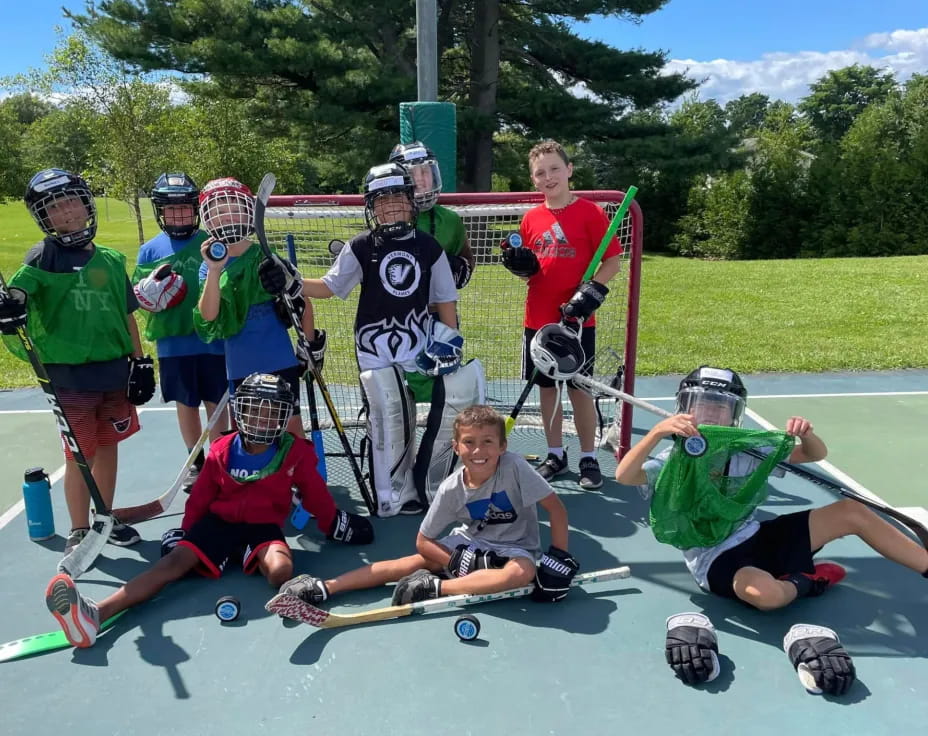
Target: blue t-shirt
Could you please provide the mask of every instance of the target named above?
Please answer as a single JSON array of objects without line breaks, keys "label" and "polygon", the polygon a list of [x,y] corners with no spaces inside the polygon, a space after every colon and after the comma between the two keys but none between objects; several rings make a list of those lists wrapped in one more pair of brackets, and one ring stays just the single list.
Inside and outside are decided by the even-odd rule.
[{"label": "blue t-shirt", "polygon": [[278,448],[277,442],[273,443],[264,452],[257,454],[251,454],[246,451],[239,435],[233,439],[230,450],[227,470],[232,477],[238,480],[242,480],[259,472],[263,469],[272,461]]},{"label": "blue t-shirt", "polygon": [[[225,351],[227,378],[233,380],[246,377],[255,372],[269,373],[298,365],[293,347],[288,332],[276,314],[273,301],[256,304],[250,307],[243,326],[239,333],[225,340]],[[204,262],[200,269],[200,278],[201,284],[205,281],[208,269]],[[235,258],[231,256],[226,263],[226,267],[234,262]]]},{"label": "blue t-shirt", "polygon": [[[194,331],[190,335],[167,337],[156,341],[157,353],[159,358],[206,354],[215,355],[222,355],[224,351],[224,344],[221,339],[210,343],[204,343]],[[137,264],[142,265],[156,261],[180,251],[190,243],[190,239],[181,240],[172,238],[162,231],[143,245],[138,253]],[[188,288],[194,288],[194,284],[187,284]]]}]

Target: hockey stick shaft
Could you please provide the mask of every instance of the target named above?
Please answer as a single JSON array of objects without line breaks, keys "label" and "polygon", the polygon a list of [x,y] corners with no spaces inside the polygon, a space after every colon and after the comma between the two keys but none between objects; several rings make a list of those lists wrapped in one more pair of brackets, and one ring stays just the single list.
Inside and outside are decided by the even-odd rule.
[{"label": "hockey stick shaft", "polygon": [[[615,213],[582,278],[583,283],[592,278],[599,266],[610,242],[615,236],[633,202],[638,190],[636,186],[632,185],[628,187],[620,205]],[[514,427],[518,416],[530,394],[538,373],[534,367],[532,373],[505,422],[505,429],[507,437]]]},{"label": "hockey stick shaft", "polygon": [[211,432],[224,412],[229,400],[229,395],[227,391],[216,405],[197,441],[175,479],[173,483],[163,494],[153,501],[141,505],[116,509],[112,512],[122,522],[132,524],[149,520],[168,510],[180,489],[209,437]]},{"label": "hockey stick shaft", "polygon": [[[402,605],[384,607],[356,613],[339,614],[319,609],[297,599],[299,611],[286,610],[286,613],[299,613],[299,620],[319,628],[337,628],[411,616],[428,614],[504,599],[525,597],[531,594],[534,589],[533,584],[495,593],[481,594],[466,594],[444,597]],[[628,566],[614,568],[576,575],[571,582],[571,587],[575,587],[629,577],[632,572]],[[288,596],[276,596],[266,605],[267,611],[285,613],[285,607],[275,608],[275,601]]]},{"label": "hockey stick shaft", "polygon": [[[924,547],[928,550],[928,528],[917,520],[892,507],[877,500],[866,496],[829,477],[805,467],[783,461],[777,463],[777,467],[815,484],[819,485],[865,505],[876,511],[893,519],[907,527],[919,540]],[[671,412],[584,376],[576,376],[573,380],[577,384],[587,389],[607,394],[662,417],[672,416]],[[758,458],[764,458],[763,453],[749,450],[745,453]]]},{"label": "hockey stick shaft", "polygon": [[[31,366],[57,421],[59,431],[74,460],[84,481],[94,505],[94,518],[90,531],[76,548],[59,563],[59,568],[76,578],[85,572],[100,553],[107,542],[115,522],[100,492],[87,461],[79,446],[76,436],[72,430],[55,389],[25,327],[17,327],[17,335],[26,353]],[[3,274],[0,272],[0,289],[4,298],[9,298],[9,288]]]},{"label": "hockey stick shaft", "polygon": [[[309,368],[321,393],[363,498],[370,514],[377,515],[377,505],[364,479],[349,440],[321,372],[313,361],[302,326],[292,306],[288,301],[290,320],[298,339],[305,348],[308,358]],[[276,183],[276,177],[269,172],[263,179],[258,191],[255,212],[255,230],[262,250],[266,258],[272,258],[273,254],[268,243],[264,225],[264,216],[267,202]]]}]

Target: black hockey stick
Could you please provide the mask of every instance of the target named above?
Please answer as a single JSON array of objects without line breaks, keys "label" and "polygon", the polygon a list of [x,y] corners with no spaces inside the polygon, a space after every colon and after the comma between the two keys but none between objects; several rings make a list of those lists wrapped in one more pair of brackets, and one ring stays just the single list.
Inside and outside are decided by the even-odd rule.
[{"label": "black hockey stick", "polygon": [[[58,569],[75,579],[86,572],[105,546],[115,523],[115,519],[101,495],[90,468],[81,450],[61,405],[59,398],[39,357],[25,327],[20,325],[16,331],[37,379],[56,418],[59,431],[75,462],[87,487],[94,506],[93,522],[89,532],[79,544],[65,557],[59,562]],[[9,286],[0,272],[0,290],[4,299],[10,299]]]},{"label": "black hockey stick", "polygon": [[[289,316],[298,341],[305,351],[308,361],[308,369],[312,374],[323,398],[345,453],[348,459],[360,491],[370,514],[377,515],[377,505],[364,479],[348,438],[321,372],[314,363],[302,325],[289,298],[285,293],[284,298],[287,303]],[[264,223],[264,216],[268,200],[276,184],[276,178],[271,172],[263,177],[257,193],[255,212],[255,231],[265,258],[272,259],[274,255],[268,243]]]}]

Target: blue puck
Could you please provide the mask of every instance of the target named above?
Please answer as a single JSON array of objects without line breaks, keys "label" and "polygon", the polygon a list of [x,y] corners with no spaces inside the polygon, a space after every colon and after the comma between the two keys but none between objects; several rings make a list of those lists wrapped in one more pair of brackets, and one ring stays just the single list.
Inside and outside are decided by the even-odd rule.
[{"label": "blue puck", "polygon": [[461,641],[472,641],[478,638],[480,631],[480,624],[477,618],[472,615],[463,615],[456,619],[454,623],[454,629],[455,633]]},{"label": "blue puck", "polygon": [[518,248],[522,247],[523,243],[522,236],[518,233],[511,233],[507,239],[510,247],[514,248]]},{"label": "blue puck", "polygon": [[223,259],[227,256],[228,250],[227,246],[223,243],[218,241],[210,244],[206,250],[206,254],[211,260],[218,261]]},{"label": "blue puck", "polygon": [[235,620],[239,617],[241,610],[241,605],[238,599],[232,596],[224,596],[217,601],[214,611],[217,618],[223,622],[230,622]]},{"label": "blue puck", "polygon": [[708,448],[708,445],[705,439],[699,435],[688,437],[683,442],[684,453],[692,457],[698,457],[704,455]]}]

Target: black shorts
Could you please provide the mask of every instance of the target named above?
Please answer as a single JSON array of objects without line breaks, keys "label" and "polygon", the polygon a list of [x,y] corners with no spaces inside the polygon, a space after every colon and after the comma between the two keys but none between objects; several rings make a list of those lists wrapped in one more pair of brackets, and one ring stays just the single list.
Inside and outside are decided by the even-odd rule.
[{"label": "black shorts", "polygon": [[[584,367],[578,372],[583,375],[591,376],[593,371],[596,340],[595,339],[595,326],[582,329],[580,340],[585,357]],[[530,354],[530,342],[538,330],[526,327],[523,334],[522,353],[522,379],[527,380],[531,377],[535,367]],[[534,384],[540,387],[552,387],[557,384],[554,380],[539,374],[535,378]],[[568,381],[568,387],[576,388],[572,381]]]},{"label": "black shorts", "polygon": [[261,549],[274,544],[288,546],[281,528],[275,524],[263,524],[229,523],[212,514],[208,514],[194,524],[178,544],[194,550],[201,562],[196,571],[207,577],[219,578],[229,559],[239,558],[245,573],[252,574],[257,567],[257,554]]},{"label": "black shorts", "polygon": [[[293,416],[300,416],[300,387],[302,375],[300,366],[296,365],[290,367],[268,372],[271,374],[279,376],[285,379],[289,385],[294,398],[294,407]],[[234,394],[236,388],[246,379],[244,378],[231,379],[229,382],[230,395]]]},{"label": "black shorts", "polygon": [[189,407],[197,407],[203,402],[218,403],[227,389],[225,358],[222,354],[200,354],[159,358],[160,385],[164,402],[174,401]]},{"label": "black shorts", "polygon": [[769,573],[776,578],[793,573],[805,572],[810,573],[814,572],[813,556],[820,550],[812,550],[809,532],[809,510],[803,510],[760,522],[759,530],[747,540],[724,552],[712,562],[707,574],[707,582],[712,593],[725,597],[736,598],[733,586],[733,579],[737,571],[744,567],[756,567]]}]

